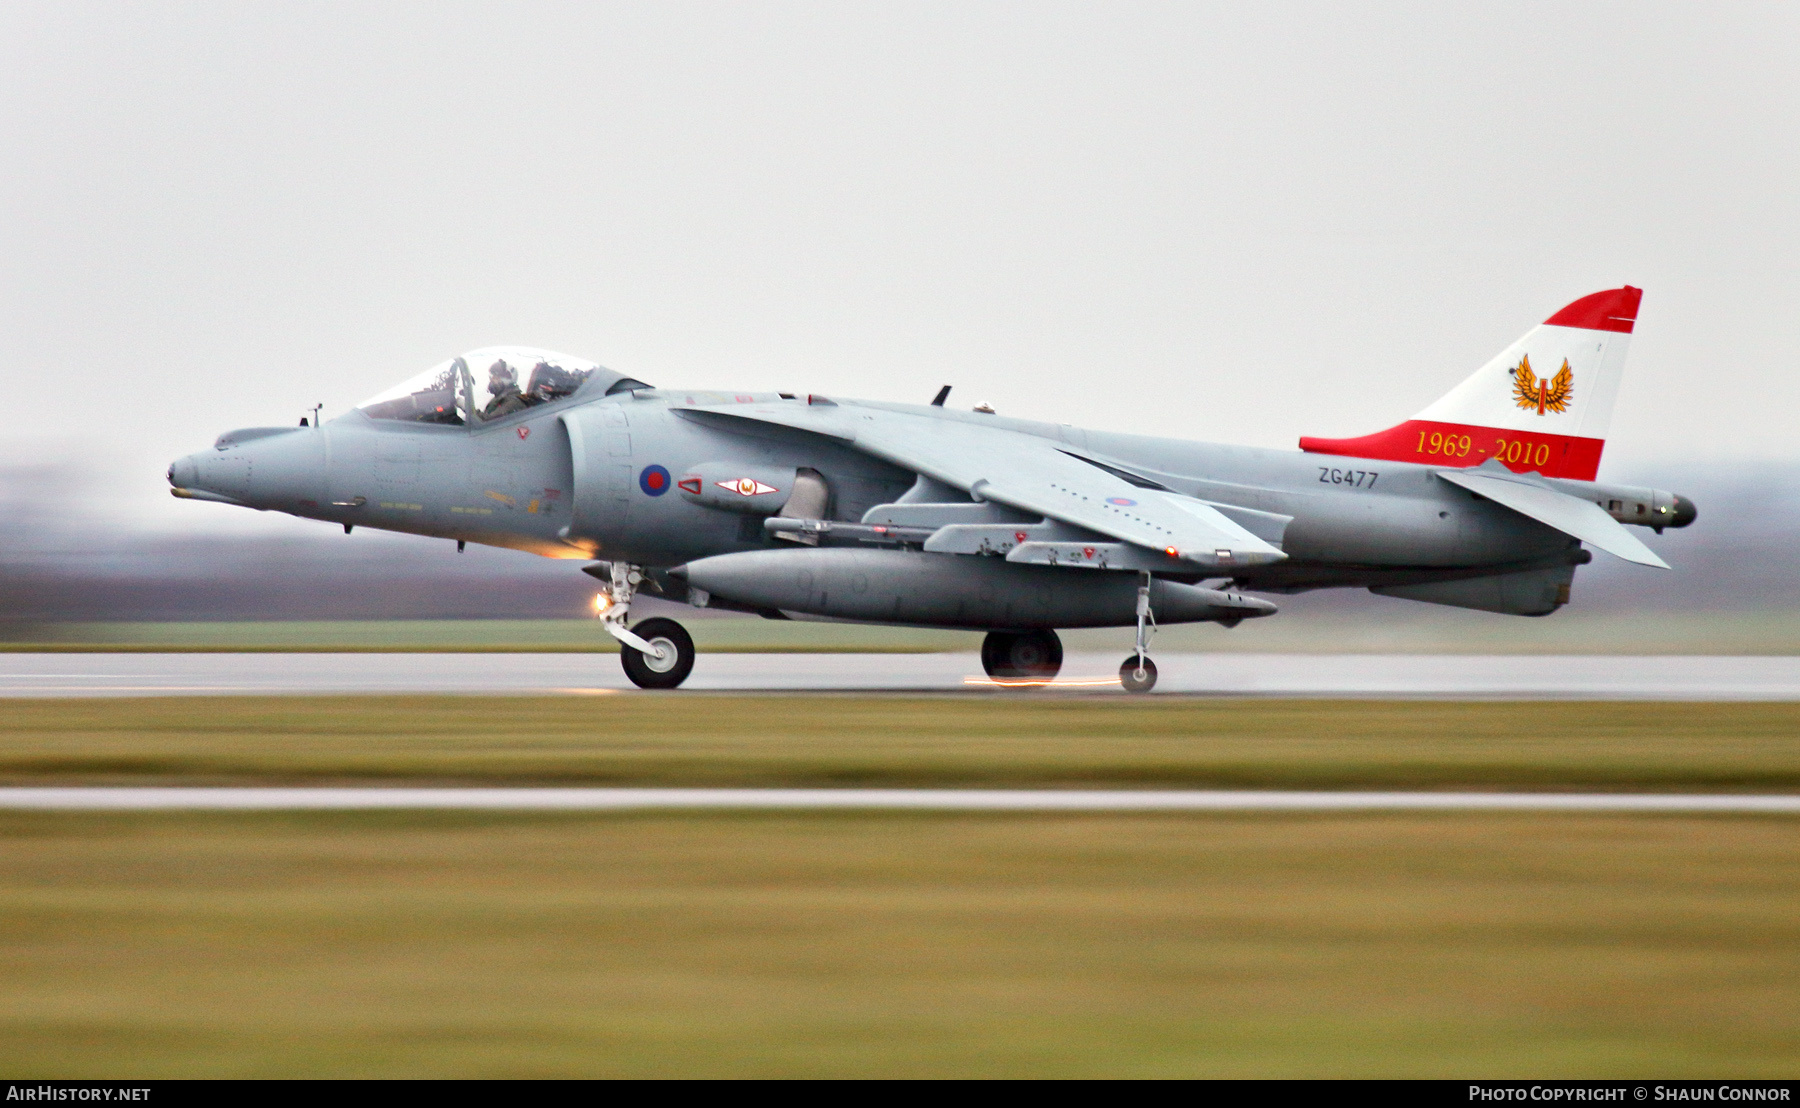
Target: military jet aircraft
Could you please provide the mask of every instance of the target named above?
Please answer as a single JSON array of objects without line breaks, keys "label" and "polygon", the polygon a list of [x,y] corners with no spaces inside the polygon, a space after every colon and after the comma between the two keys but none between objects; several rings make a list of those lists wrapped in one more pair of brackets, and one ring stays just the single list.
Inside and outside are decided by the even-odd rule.
[{"label": "military jet aircraft", "polygon": [[584,360],[527,348],[481,348],[436,366],[329,421],[231,431],[168,470],[174,496],[282,512],[352,528],[371,527],[579,560],[604,585],[595,602],[633,683],[671,689],[687,679],[696,658],[691,636],[673,619],[629,620],[640,590],[694,606],[788,618],[986,631],[981,661],[996,683],[1044,684],[1060,671],[1059,628],[1135,627],[1135,641],[1119,672],[1124,689],[1147,692],[1157,680],[1148,640],[1156,625],[1206,620],[1228,626],[1277,611],[1265,595],[1336,587],[1511,615],[1544,616],[1568,602],[1576,568],[1592,559],[1584,544],[1642,566],[1668,567],[1625,526],[1685,527],[1697,517],[1691,501],[1659,489],[1594,482],[1642,291],[1628,286],[1587,295],[1558,311],[1413,419],[1360,439],[1301,438],[1298,452],[1210,444],[1034,422],[947,407],[948,385],[924,405],[762,391],[727,392],[658,388]]}]

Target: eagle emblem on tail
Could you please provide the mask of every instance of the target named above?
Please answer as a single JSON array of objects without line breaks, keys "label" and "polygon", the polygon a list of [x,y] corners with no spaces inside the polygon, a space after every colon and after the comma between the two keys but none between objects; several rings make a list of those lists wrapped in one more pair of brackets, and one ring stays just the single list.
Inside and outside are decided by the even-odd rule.
[{"label": "eagle emblem on tail", "polygon": [[1519,408],[1529,410],[1535,408],[1539,416],[1549,412],[1561,413],[1566,411],[1572,399],[1573,385],[1573,372],[1568,360],[1564,359],[1560,370],[1549,380],[1538,378],[1532,368],[1527,354],[1513,371],[1514,383],[1513,393]]}]

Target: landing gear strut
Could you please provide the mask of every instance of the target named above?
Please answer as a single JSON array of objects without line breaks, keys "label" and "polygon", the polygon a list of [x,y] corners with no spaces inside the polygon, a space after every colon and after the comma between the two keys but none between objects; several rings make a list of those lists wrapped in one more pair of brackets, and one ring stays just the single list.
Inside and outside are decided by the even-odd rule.
[{"label": "landing gear strut", "polygon": [[1136,634],[1134,654],[1123,662],[1119,671],[1122,688],[1131,693],[1144,693],[1153,689],[1157,680],[1157,668],[1148,655],[1148,639],[1155,629],[1155,619],[1150,603],[1150,573],[1142,574],[1136,602]]},{"label": "landing gear strut", "polygon": [[984,671],[995,680],[1050,681],[1059,673],[1063,658],[1062,644],[1054,631],[1042,630],[1022,633],[991,632],[984,639],[981,654]]},{"label": "landing gear strut", "polygon": [[643,575],[640,567],[615,561],[610,567],[610,584],[604,595],[608,603],[601,614],[602,627],[621,643],[621,664],[628,678],[639,687],[650,689],[672,689],[683,683],[690,674],[694,664],[696,651],[691,637],[679,623],[665,618],[654,618],[641,621],[632,629],[626,628],[631,602]]}]

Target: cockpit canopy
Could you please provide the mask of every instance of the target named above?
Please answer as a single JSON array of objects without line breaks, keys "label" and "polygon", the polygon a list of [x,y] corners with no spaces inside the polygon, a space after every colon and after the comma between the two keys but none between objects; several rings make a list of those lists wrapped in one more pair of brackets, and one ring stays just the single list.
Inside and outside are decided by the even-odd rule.
[{"label": "cockpit canopy", "polygon": [[582,391],[590,395],[608,395],[651,386],[583,360],[554,352],[523,347],[488,347],[468,352],[413,377],[356,406],[369,418],[460,425],[493,420]]}]

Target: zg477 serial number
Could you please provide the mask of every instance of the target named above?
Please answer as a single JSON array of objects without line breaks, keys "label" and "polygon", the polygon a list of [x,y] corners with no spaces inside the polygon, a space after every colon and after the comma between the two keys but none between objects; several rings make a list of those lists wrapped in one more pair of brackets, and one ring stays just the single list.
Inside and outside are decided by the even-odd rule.
[{"label": "zg477 serial number", "polygon": [[1373,488],[1379,476],[1378,472],[1320,467],[1319,482],[1328,484],[1348,486],[1358,488]]}]

